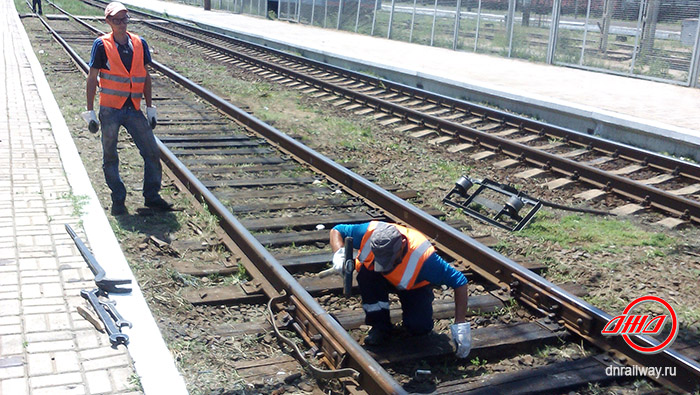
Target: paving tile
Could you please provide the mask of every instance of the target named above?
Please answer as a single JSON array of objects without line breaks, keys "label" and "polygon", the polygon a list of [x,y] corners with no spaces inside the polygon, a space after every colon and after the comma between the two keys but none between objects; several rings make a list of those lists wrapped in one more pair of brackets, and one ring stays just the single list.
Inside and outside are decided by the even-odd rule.
[{"label": "paving tile", "polygon": [[29,382],[31,388],[52,387],[60,386],[68,384],[77,384],[83,382],[81,373],[76,372],[70,373],[64,373],[30,377]]}]

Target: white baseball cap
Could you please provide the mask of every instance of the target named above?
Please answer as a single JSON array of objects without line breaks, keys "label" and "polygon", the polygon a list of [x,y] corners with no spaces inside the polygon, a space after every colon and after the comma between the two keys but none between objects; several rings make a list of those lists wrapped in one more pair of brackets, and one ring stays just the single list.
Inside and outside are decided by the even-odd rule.
[{"label": "white baseball cap", "polygon": [[122,3],[118,2],[111,2],[106,6],[105,11],[105,17],[113,16],[117,14],[118,12],[123,11],[128,11],[127,9]]}]

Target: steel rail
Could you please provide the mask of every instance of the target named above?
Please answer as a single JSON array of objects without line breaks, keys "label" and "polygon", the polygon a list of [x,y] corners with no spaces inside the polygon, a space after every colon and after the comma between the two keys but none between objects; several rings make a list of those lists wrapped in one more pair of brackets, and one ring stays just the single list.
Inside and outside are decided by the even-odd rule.
[{"label": "steel rail", "polygon": [[276,64],[247,55],[235,52],[231,49],[210,43],[193,36],[150,23],[144,22],[150,27],[197,43],[202,46],[218,51],[253,64],[260,68],[269,70],[320,89],[334,92],[357,102],[436,129],[440,132],[452,135],[456,138],[486,147],[490,149],[553,172],[635,200],[646,206],[652,206],[700,224],[700,203],[624,177],[618,176],[596,168],[479,130],[404,107],[400,105],[317,79]]},{"label": "steel rail", "polygon": [[[558,138],[598,151],[630,160],[665,171],[672,172],[700,181],[700,165],[662,155],[654,152],[615,142],[569,129],[541,122],[493,108],[467,102],[446,96],[430,92],[417,88],[320,62],[271,48],[259,45],[170,19],[142,11],[135,12],[155,18],[229,42],[259,51],[268,52],[280,57],[305,65],[329,70],[336,74],[391,91],[409,95],[415,98],[420,98],[451,109],[463,111],[478,116],[551,137]],[[90,0],[81,0],[87,3]]]},{"label": "steel rail", "polygon": [[[325,350],[330,348],[332,351],[326,353],[326,360],[335,364],[333,367],[349,368],[361,373],[354,378],[364,390],[371,394],[404,394],[405,390],[354,340],[342,326],[321,307],[318,303],[268,251],[194,175],[176,157],[160,140],[156,138],[162,160],[194,196],[207,204],[208,209],[219,218],[219,225],[236,244],[255,267],[246,267],[258,281],[270,283],[276,292],[272,292],[266,287],[262,287],[269,299],[287,293],[290,300],[306,313],[300,323],[304,331],[308,332],[312,328],[322,336],[322,345]],[[40,17],[43,24],[66,50],[82,71],[87,74],[89,67],[59,34]],[[165,75],[174,77],[178,83],[193,83],[160,63],[153,61],[151,65]],[[98,34],[103,33],[61,9],[49,1],[55,7]]]},{"label": "steel rail", "polygon": [[[673,377],[650,377],[651,379],[678,390],[689,392],[696,391],[700,384],[700,365],[670,348],[654,355],[638,353],[628,346],[620,336],[606,337],[601,334],[601,330],[612,317],[601,310],[575,297],[538,275],[528,270],[509,259],[475,241],[466,235],[436,219],[351,171],[341,166],[234,106],[205,89],[191,82],[189,88],[225,113],[269,140],[298,159],[321,171],[337,182],[366,199],[377,207],[381,207],[388,214],[419,230],[436,242],[440,248],[454,256],[468,257],[469,266],[478,274],[497,285],[504,291],[509,291],[522,303],[559,320],[572,332],[601,348],[619,354],[623,363],[634,363],[644,366],[671,367],[676,369],[677,375]],[[263,262],[274,263],[266,269],[285,277],[290,276],[258,242],[246,247],[251,256],[259,255]],[[222,224],[229,227],[236,237],[243,240],[252,236],[226,209],[223,213]],[[659,343],[646,337],[632,336],[636,343],[651,346]],[[331,325],[338,324],[324,314],[319,317],[332,321]],[[167,75],[166,68],[158,63],[161,72]],[[180,169],[185,173],[190,172],[180,163]],[[211,194],[203,185],[202,194]]]}]

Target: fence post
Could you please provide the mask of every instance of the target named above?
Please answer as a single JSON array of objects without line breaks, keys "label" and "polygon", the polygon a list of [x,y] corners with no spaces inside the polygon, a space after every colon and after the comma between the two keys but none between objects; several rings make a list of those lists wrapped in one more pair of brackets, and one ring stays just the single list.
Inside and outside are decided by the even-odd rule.
[{"label": "fence post", "polygon": [[392,28],[394,12],[395,10],[395,0],[392,0],[391,4],[391,8],[390,13],[388,25],[387,39],[390,39],[391,37]]},{"label": "fence post", "polygon": [[204,8],[204,10],[211,10],[211,0],[204,0],[203,4]]},{"label": "fence post", "polygon": [[437,8],[438,4],[438,0],[435,0],[434,10],[432,26],[431,33],[430,46],[433,46],[434,40],[434,34],[436,22]]},{"label": "fence post", "polygon": [[629,72],[630,74],[634,74],[634,69],[636,61],[638,48],[639,44],[642,27],[642,22],[645,6],[646,8],[646,1],[642,0],[639,6],[639,10],[638,21],[635,36],[635,42],[632,55],[632,59]]},{"label": "fence post", "polygon": [[558,27],[560,15],[561,0],[554,0],[553,4],[550,29],[548,47],[546,61],[547,64],[552,64],[553,62],[556,48],[558,35]]},{"label": "fence post", "polygon": [[316,0],[312,0],[312,4],[311,17],[310,25],[313,26],[314,24],[314,20],[316,4]]},{"label": "fence post", "polygon": [[412,41],[412,38],[414,27],[416,11],[417,0],[414,0],[413,3],[413,8],[411,20],[411,24],[409,36],[409,43],[413,42]]},{"label": "fence post", "polygon": [[358,0],[357,12],[356,17],[356,22],[354,32],[356,33],[358,29],[361,4],[362,0]]},{"label": "fence post", "polygon": [[601,31],[600,49],[603,54],[607,53],[608,39],[610,27],[612,21],[612,17],[614,6],[614,0],[605,0],[605,7],[603,17],[603,23]]},{"label": "fence post", "polygon": [[373,12],[372,25],[371,29],[370,36],[373,36],[374,34],[375,25],[376,19],[376,15],[378,11],[377,9],[378,5],[378,0],[375,0],[374,10]]},{"label": "fence post", "polygon": [[508,39],[508,57],[511,58],[512,48],[512,42],[514,31],[514,19],[516,4],[516,0],[509,0],[508,4],[508,8],[506,24],[506,35]]},{"label": "fence post", "polygon": [[479,31],[481,12],[482,0],[478,0],[477,18],[476,20],[475,39],[474,48],[474,52],[477,52],[477,47],[479,35]]},{"label": "fence post", "polygon": [[460,24],[461,14],[461,0],[457,0],[456,8],[456,12],[454,28],[453,43],[453,50],[456,50],[457,48]]},{"label": "fence post", "polygon": [[343,0],[339,0],[338,13],[337,20],[337,24],[336,29],[339,30],[340,30],[341,21],[341,17],[343,8]]},{"label": "fence post", "polygon": [[691,87],[698,87],[698,82],[700,71],[700,16],[699,14],[694,44],[689,73],[689,81],[688,85]]},{"label": "fence post", "polygon": [[587,6],[586,17],[584,25],[584,31],[583,40],[580,58],[579,61],[579,65],[583,65],[585,53],[585,49],[587,44],[588,22],[589,23],[590,12],[592,0],[588,0]]}]

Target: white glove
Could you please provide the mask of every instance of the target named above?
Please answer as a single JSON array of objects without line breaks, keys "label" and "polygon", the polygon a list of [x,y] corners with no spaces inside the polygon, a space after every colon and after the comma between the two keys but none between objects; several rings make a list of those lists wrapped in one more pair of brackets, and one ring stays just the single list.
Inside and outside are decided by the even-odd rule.
[{"label": "white glove", "polygon": [[99,122],[95,113],[94,110],[91,110],[81,113],[81,116],[88,125],[88,128],[90,132],[95,133],[98,131],[99,127]]},{"label": "white glove", "polygon": [[343,274],[343,270],[345,258],[345,248],[343,247],[336,251],[333,256],[332,261],[333,265],[333,269],[337,272],[336,273],[342,276]]},{"label": "white glove", "polygon": [[471,348],[471,341],[470,322],[454,324],[450,327],[453,340],[455,342],[456,350],[456,356],[459,358],[465,358],[469,355]]},{"label": "white glove", "polygon": [[153,106],[151,107],[147,107],[146,111],[147,115],[147,119],[152,129],[156,128],[157,122],[157,115],[156,108],[157,107]]}]

